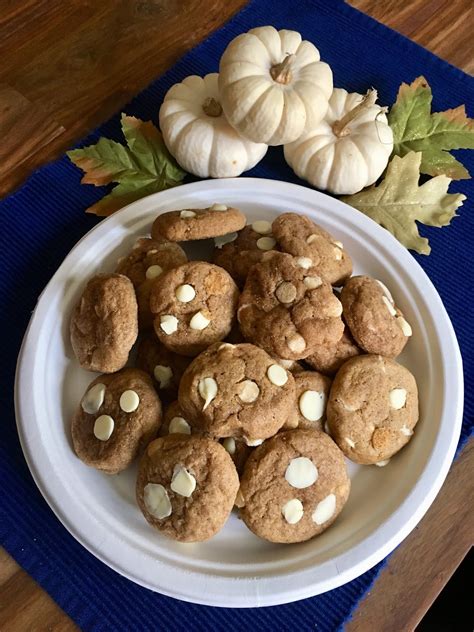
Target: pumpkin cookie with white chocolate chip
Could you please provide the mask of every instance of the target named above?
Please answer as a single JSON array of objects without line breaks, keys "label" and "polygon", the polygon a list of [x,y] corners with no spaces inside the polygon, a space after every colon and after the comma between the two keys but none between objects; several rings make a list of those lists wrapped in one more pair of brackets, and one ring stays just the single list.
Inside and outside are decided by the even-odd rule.
[{"label": "pumpkin cookie with white chocolate chip", "polygon": [[73,349],[80,366],[86,370],[107,373],[112,373],[124,367],[127,362],[130,351],[138,335],[137,303],[133,286],[130,280],[125,276],[117,274],[99,274],[89,280],[73,312],[70,325],[70,338]]},{"label": "pumpkin cookie with white chocolate chip", "polygon": [[368,353],[381,355],[394,358],[400,354],[413,332],[400,309],[395,306],[392,296],[387,288],[379,281],[367,276],[354,276],[346,283],[341,293],[344,318],[357,344]]},{"label": "pumpkin cookie with white chocolate chip", "polygon": [[343,454],[329,436],[317,430],[297,429],[280,433],[253,451],[246,463],[241,480],[239,506],[243,504],[240,513],[247,526],[258,536],[272,542],[289,543],[305,541],[321,533],[331,525],[340,513],[349,495],[350,485]]},{"label": "pumpkin cookie with white chocolate chip", "polygon": [[342,337],[336,343],[328,346],[318,346],[314,352],[309,356],[305,358],[305,362],[317,371],[325,375],[333,376],[344,363],[350,358],[364,353],[356,343],[353,338],[347,326],[346,325]]},{"label": "pumpkin cookie with white chocolate chip", "polygon": [[183,434],[188,435],[192,434],[192,430],[191,426],[185,417],[185,415],[178,401],[174,401],[165,408],[163,419],[160,429],[160,436],[165,436],[169,434]]},{"label": "pumpkin cookie with white chocolate chip", "polygon": [[296,404],[288,420],[285,425],[285,428],[311,428],[319,430],[323,429],[326,418],[326,407],[331,384],[330,378],[315,371],[302,371],[294,375],[296,391]]},{"label": "pumpkin cookie with white chocolate chip", "polygon": [[231,458],[222,445],[205,437],[173,434],[153,441],[148,447],[140,463],[136,489],[137,502],[146,520],[155,528],[168,537],[183,542],[197,542],[207,540],[217,533],[223,526],[231,512],[239,486],[239,478]]},{"label": "pumpkin cookie with white chocolate chip", "polygon": [[306,265],[309,270],[331,284],[337,286],[342,284],[352,275],[352,261],[342,243],[334,238],[329,233],[305,216],[294,213],[285,213],[278,216],[272,224],[272,231],[275,238],[279,243],[281,251],[300,258],[301,265]]},{"label": "pumpkin cookie with white chocolate chip", "polygon": [[163,272],[183,264],[187,262],[187,257],[184,251],[178,244],[164,240],[157,241],[147,238],[139,238],[128,256],[120,258],[115,272],[127,276],[133,284],[137,295],[139,325],[140,329],[151,328],[153,320],[149,305],[151,289],[154,282]]},{"label": "pumpkin cookie with white chocolate chip", "polygon": [[239,287],[243,287],[249,271],[254,264],[259,263],[266,252],[279,249],[276,240],[271,233],[271,223],[265,220],[258,220],[246,226],[238,233],[234,233],[228,236],[215,238],[215,247],[213,255],[213,262],[227,270]]},{"label": "pumpkin cookie with white chocolate chip", "polygon": [[284,424],[294,403],[295,392],[294,379],[291,373],[278,364],[263,350],[251,344],[237,344],[222,343],[214,345],[194,359],[185,372],[180,383],[178,399],[183,411],[193,427],[219,438],[231,437],[244,439],[247,445],[254,446],[260,444],[265,439],[274,435]]},{"label": "pumpkin cookie with white chocolate chip", "polygon": [[303,359],[314,352],[318,345],[334,345],[342,336],[344,325],[341,319],[342,309],[341,303],[333,293],[332,287],[301,264],[300,260],[288,254],[273,252],[267,254],[262,261],[251,269],[239,302],[238,317],[242,333],[246,339],[260,346],[275,357],[293,360]]},{"label": "pumpkin cookie with white chocolate chip", "polygon": [[110,474],[115,474],[127,468],[130,464],[156,434],[161,424],[161,403],[153,387],[151,378],[145,372],[132,368],[126,368],[114,374],[101,375],[90,384],[77,409],[72,421],[72,439],[75,452],[84,463]]},{"label": "pumpkin cookie with white chocolate chip", "polygon": [[338,372],[334,380],[330,393],[327,410],[327,421],[331,435],[348,458],[360,464],[383,464],[408,443],[412,436],[418,419],[418,395],[416,381],[410,371],[392,359],[374,355],[363,355],[347,361]]},{"label": "pumpkin cookie with white chocolate chip", "polygon": [[195,356],[211,344],[224,338],[230,333],[235,319],[235,313],[239,294],[238,289],[230,275],[223,269],[207,262],[193,261],[162,274],[153,286],[150,301],[150,308],[155,317],[154,326],[157,336],[167,348],[177,353],[188,356]]},{"label": "pumpkin cookie with white chocolate chip", "polygon": [[172,211],[160,214],[154,221],[151,233],[153,238],[165,238],[175,242],[180,241],[200,240],[225,235],[242,229],[246,223],[246,216],[238,209],[217,203],[207,208],[201,209],[187,209]]},{"label": "pumpkin cookie with white chocolate chip", "polygon": [[166,401],[170,401],[176,398],[181,377],[190,362],[190,359],[167,349],[157,338],[154,332],[141,339],[138,349],[136,360],[136,366],[146,372],[153,378],[155,387],[162,400]]}]

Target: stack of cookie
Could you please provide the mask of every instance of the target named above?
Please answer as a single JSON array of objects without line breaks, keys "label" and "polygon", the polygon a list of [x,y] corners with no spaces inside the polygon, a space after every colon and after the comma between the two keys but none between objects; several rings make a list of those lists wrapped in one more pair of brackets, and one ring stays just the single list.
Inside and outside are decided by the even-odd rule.
[{"label": "stack of cookie", "polygon": [[[271,223],[262,219],[247,226],[244,214],[221,203],[205,209],[186,209],[160,214],[152,225],[151,238],[141,238],[112,274],[98,275],[89,281],[71,319],[71,341],[81,367],[103,373],[90,384],[71,423],[75,453],[87,464],[110,474],[120,472],[140,456],[136,493],[138,504],[148,522],[166,536],[185,542],[207,540],[219,531],[236,505],[246,525],[257,535],[272,542],[300,542],[318,535],[333,523],[349,497],[350,484],[344,456],[359,464],[383,465],[409,441],[418,418],[417,384],[409,371],[395,361],[413,332],[384,284],[367,276],[352,276],[352,261],[342,243],[306,217],[291,212],[280,215]],[[177,242],[214,238],[213,263],[188,260],[185,251]],[[134,368],[127,367],[136,337],[140,336]]]}]

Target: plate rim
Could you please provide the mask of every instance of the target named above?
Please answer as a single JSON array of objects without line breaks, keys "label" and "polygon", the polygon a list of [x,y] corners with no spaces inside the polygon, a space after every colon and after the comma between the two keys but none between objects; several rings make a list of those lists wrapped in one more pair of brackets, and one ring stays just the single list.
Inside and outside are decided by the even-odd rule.
[{"label": "plate rim", "polygon": [[[251,607],[277,605],[311,597],[349,582],[371,568],[387,556],[417,525],[431,505],[445,480],[452,462],[461,432],[463,407],[464,383],[461,354],[453,326],[442,301],[433,283],[420,265],[393,236],[358,210],[331,196],[304,186],[283,181],[261,178],[240,178],[215,179],[203,180],[153,194],[130,204],[94,226],[78,240],[57,269],[39,296],[24,336],[16,365],[14,398],[17,429],[24,456],[36,485],[55,515],[74,538],[92,554],[115,571],[140,585],[165,595],[197,604],[222,607]],[[276,189],[292,189],[301,202],[315,205],[319,196],[330,199],[332,203],[342,206],[354,213],[363,230],[375,231],[381,239],[391,241],[410,265],[410,277],[416,272],[430,288],[431,298],[437,301],[437,313],[442,315],[446,336],[445,348],[449,347],[454,363],[452,380],[458,392],[453,405],[453,430],[436,477],[431,480],[425,496],[411,516],[388,540],[356,563],[341,571],[336,566],[337,576],[297,589],[288,588],[274,595],[260,595],[258,589],[238,595],[227,595],[229,602],[221,603],[206,594],[185,594],[161,585],[152,585],[122,567],[87,541],[61,508],[49,495],[47,483],[37,468],[34,452],[30,448],[22,419],[26,405],[19,386],[23,382],[32,382],[32,364],[29,360],[32,353],[30,339],[41,302],[70,256],[91,233],[133,208],[140,209],[145,199],[161,201],[165,197],[172,198],[172,194],[182,197],[195,190],[211,188],[224,190],[230,186],[240,188],[260,187],[271,186],[271,194],[275,195]],[[423,476],[423,474],[395,511],[390,514],[390,520],[407,504]],[[314,195],[314,200],[302,200],[309,195]],[[433,449],[425,467],[430,463],[433,457]],[[361,546],[372,534],[362,539]],[[332,558],[324,563],[333,563]]]}]

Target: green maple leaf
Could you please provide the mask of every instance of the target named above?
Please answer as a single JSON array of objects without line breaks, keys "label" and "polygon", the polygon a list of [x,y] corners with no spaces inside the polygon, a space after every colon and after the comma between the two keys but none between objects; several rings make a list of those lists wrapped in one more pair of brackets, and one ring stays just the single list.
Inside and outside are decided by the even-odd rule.
[{"label": "green maple leaf", "polygon": [[105,138],[100,138],[97,144],[67,152],[69,159],[84,172],[82,183],[100,186],[117,183],[110,193],[85,211],[102,216],[107,216],[126,205],[148,195],[180,184],[186,174],[178,165],[165,146],[160,131],[150,122],[145,122],[137,118],[122,114],[121,121],[122,130],[127,146]]},{"label": "green maple leaf", "polygon": [[422,153],[411,152],[402,157],[394,156],[389,164],[384,178],[378,185],[374,185],[354,195],[342,196],[341,200],[355,207],[392,233],[403,245],[420,253],[428,255],[431,250],[428,240],[420,236],[416,221],[432,226],[440,227],[448,225],[456,214],[456,210],[466,198],[462,193],[450,194],[446,192],[452,179],[444,175],[437,175],[419,187],[420,166],[422,159]]},{"label": "green maple leaf", "polygon": [[422,156],[420,168],[421,173],[434,176],[444,174],[453,179],[459,179],[470,178],[470,174],[464,166],[448,152],[453,149],[474,149],[474,120],[467,118],[464,105],[443,112],[431,113],[432,94],[431,89],[425,78],[421,76],[416,79],[410,85],[403,83],[400,87],[397,98],[388,115],[389,124],[393,131],[394,139],[394,155],[403,156],[412,151],[421,152]]}]

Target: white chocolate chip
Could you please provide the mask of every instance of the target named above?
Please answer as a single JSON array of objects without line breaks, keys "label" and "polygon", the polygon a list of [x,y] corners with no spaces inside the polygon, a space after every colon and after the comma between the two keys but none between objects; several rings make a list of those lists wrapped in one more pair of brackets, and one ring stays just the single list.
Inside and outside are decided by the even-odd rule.
[{"label": "white chocolate chip", "polygon": [[234,349],[235,347],[235,345],[230,343],[223,343],[218,347],[218,351],[220,351],[226,349]]},{"label": "white chocolate chip", "polygon": [[312,390],[307,390],[299,397],[299,409],[304,418],[312,422],[319,420],[323,417],[326,405],[326,398],[325,393]]},{"label": "white chocolate chip", "polygon": [[177,287],[175,292],[175,296],[180,302],[187,303],[191,301],[195,298],[196,294],[195,290],[193,286],[189,284],[184,284]]},{"label": "white chocolate chip", "polygon": [[190,328],[194,330],[201,331],[205,329],[209,325],[211,321],[207,318],[204,315],[201,311],[198,311],[191,319],[189,324]]},{"label": "white chocolate chip", "polygon": [[191,428],[187,421],[183,417],[177,416],[172,418],[169,424],[168,431],[169,434],[186,434],[191,435]]},{"label": "white chocolate chip", "polygon": [[296,287],[292,283],[288,282],[281,282],[275,291],[275,295],[281,303],[288,304],[294,301],[296,297],[297,293]]},{"label": "white chocolate chip", "polygon": [[303,505],[299,499],[292,499],[284,504],[282,508],[282,513],[287,523],[291,524],[295,524],[299,522],[303,516],[304,512]]},{"label": "white chocolate chip", "polygon": [[172,514],[172,506],[166,489],[160,484],[148,483],[144,489],[144,503],[147,510],[151,515],[160,520],[166,518]]},{"label": "white chocolate chip", "polygon": [[192,218],[196,217],[196,213],[194,211],[188,210],[182,210],[180,213],[180,217],[184,219]]},{"label": "white chocolate chip", "polygon": [[146,252],[146,256],[153,254],[155,254],[159,251],[158,250],[153,248],[154,249],[151,249]]},{"label": "white chocolate chip", "polygon": [[230,243],[236,240],[238,235],[237,232],[232,232],[225,235],[215,237],[214,239],[215,247],[219,249],[221,249],[225,244]]},{"label": "white chocolate chip", "polygon": [[389,463],[390,459],[386,459],[376,463],[374,464],[379,467],[383,467],[387,465]]},{"label": "white chocolate chip", "polygon": [[181,465],[176,465],[174,469],[170,486],[172,491],[184,497],[190,498],[196,487],[196,478],[191,474]]},{"label": "white chocolate chip", "polygon": [[271,383],[277,386],[282,386],[287,383],[288,377],[286,370],[281,366],[277,364],[272,364],[267,370],[267,377]]},{"label": "white chocolate chip", "polygon": [[385,295],[382,298],[383,301],[391,315],[395,317],[397,316],[397,312],[392,303]]},{"label": "white chocolate chip", "polygon": [[250,380],[245,380],[241,383],[241,387],[239,395],[240,400],[246,403],[251,403],[255,401],[259,397],[260,391],[259,387],[254,381]]},{"label": "white chocolate chip", "polygon": [[342,242],[337,240],[333,240],[332,243],[337,247],[342,250],[343,250],[344,247]]},{"label": "white chocolate chip", "polygon": [[303,489],[308,487],[315,483],[318,478],[318,472],[317,468],[309,458],[305,457],[296,457],[291,460],[285,471],[285,479],[291,486],[299,489]]},{"label": "white chocolate chip", "polygon": [[122,411],[129,413],[136,411],[140,403],[140,399],[137,393],[133,390],[125,390],[121,395],[119,401],[119,405]]},{"label": "white chocolate chip", "polygon": [[156,278],[162,274],[163,270],[160,265],[152,265],[147,268],[147,269],[145,274],[146,278],[150,280]]},{"label": "white chocolate chip", "polygon": [[334,250],[334,256],[336,260],[336,261],[340,261],[342,258],[343,254],[341,249],[337,247],[335,247]]},{"label": "white chocolate chip", "polygon": [[272,237],[262,237],[257,240],[256,244],[259,249],[264,251],[268,251],[273,249],[276,244],[276,240]]},{"label": "white chocolate chip", "polygon": [[304,351],[306,347],[306,343],[305,339],[301,335],[297,333],[290,338],[287,343],[290,350],[294,353],[300,353]]},{"label": "white chocolate chip", "polygon": [[259,234],[265,235],[269,235],[271,233],[272,227],[271,223],[269,221],[263,220],[258,220],[254,222],[251,224],[253,230]]},{"label": "white chocolate chip", "polygon": [[210,208],[211,211],[224,211],[228,210],[228,207],[226,205],[218,203],[214,203]]},{"label": "white chocolate chip", "polygon": [[329,302],[325,311],[327,316],[336,318],[342,315],[343,309],[342,304],[337,297],[333,296],[333,300]]},{"label": "white chocolate chip", "polygon": [[305,270],[309,269],[312,265],[312,260],[308,257],[298,257],[295,262],[297,266]]},{"label": "white chocolate chip", "polygon": [[176,332],[178,328],[178,320],[175,316],[171,315],[163,315],[160,319],[160,327],[168,336]]},{"label": "white chocolate chip", "polygon": [[306,240],[306,243],[309,244],[313,243],[318,237],[319,236],[315,234],[310,234]]},{"label": "white chocolate chip", "polygon": [[309,289],[315,289],[321,286],[322,285],[322,281],[320,277],[318,276],[308,276],[304,278],[304,285]]},{"label": "white chocolate chip", "polygon": [[403,408],[405,406],[407,397],[407,393],[406,389],[402,388],[395,388],[390,391],[389,396],[390,403],[390,407],[396,410]]},{"label": "white chocolate chip", "polygon": [[402,426],[401,430],[400,430],[402,434],[406,436],[410,436],[413,435],[413,430],[409,429],[405,424],[404,426]]},{"label": "white chocolate chip", "polygon": [[331,519],[335,512],[336,506],[336,496],[333,494],[329,494],[328,496],[318,503],[312,515],[312,519],[317,525],[321,525]]},{"label": "white chocolate chip", "polygon": [[394,301],[390,291],[388,289],[385,285],[384,283],[377,279],[375,279],[375,280],[382,289],[384,294],[388,300],[389,300],[392,305],[394,304]]},{"label": "white chocolate chip", "polygon": [[347,437],[344,439],[347,444],[348,444],[350,448],[354,448],[355,446],[355,442],[351,439]]},{"label": "white chocolate chip", "polygon": [[278,363],[283,367],[288,370],[291,370],[295,364],[295,361],[293,360],[282,359],[278,359]]},{"label": "white chocolate chip", "polygon": [[260,445],[264,442],[264,439],[257,439],[251,440],[244,436],[244,440],[247,446],[252,447],[256,447]]},{"label": "white chocolate chip", "polygon": [[114,427],[114,421],[112,417],[104,414],[100,416],[95,420],[94,427],[94,433],[95,437],[101,441],[107,441],[113,433]]},{"label": "white chocolate chip", "polygon": [[85,394],[81,401],[81,406],[84,412],[90,414],[94,414],[98,412],[103,403],[105,395],[106,386],[101,383],[97,383],[88,390]]},{"label": "white chocolate chip", "polygon": [[237,491],[236,497],[234,503],[237,508],[241,508],[245,506],[245,500],[241,491],[239,487],[238,493]]},{"label": "white chocolate chip", "polygon": [[232,437],[226,437],[223,442],[223,446],[230,455],[234,454],[236,450],[236,443],[234,438]]},{"label": "white chocolate chip", "polygon": [[402,330],[403,334],[407,337],[413,336],[412,335],[412,329],[408,322],[406,321],[404,317],[400,316],[398,316],[396,321]]},{"label": "white chocolate chip", "polygon": [[208,407],[211,402],[216,396],[218,391],[218,387],[217,383],[215,379],[211,377],[207,377],[200,380],[198,387],[199,393],[201,398],[205,400],[203,408],[203,411]]},{"label": "white chocolate chip", "polygon": [[173,374],[171,367],[162,365],[156,365],[153,372],[156,380],[159,384],[160,389],[168,388],[170,384]]}]

